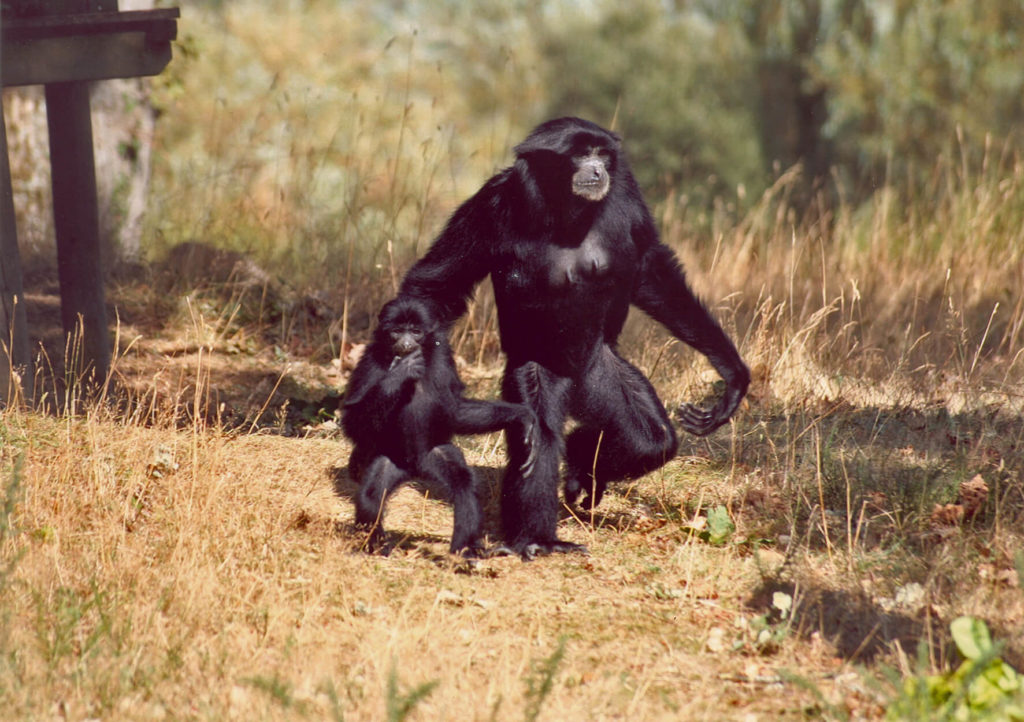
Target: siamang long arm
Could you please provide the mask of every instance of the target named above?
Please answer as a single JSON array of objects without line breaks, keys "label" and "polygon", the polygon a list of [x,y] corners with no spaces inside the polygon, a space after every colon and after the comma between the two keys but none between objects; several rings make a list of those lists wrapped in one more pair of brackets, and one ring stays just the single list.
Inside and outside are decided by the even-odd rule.
[{"label": "siamang long arm", "polygon": [[458,318],[462,316],[475,287],[490,271],[487,259],[489,238],[480,236],[494,233],[497,223],[488,209],[498,201],[489,183],[475,196],[458,209],[424,256],[412,266],[404,278],[399,290],[400,296],[410,296],[426,301],[431,305],[442,328],[447,331]]},{"label": "siamang long arm", "polygon": [[729,337],[689,287],[677,258],[670,248],[656,241],[643,250],[638,284],[633,295],[633,303],[669,330],[672,334],[704,355],[727,384],[723,395],[711,409],[701,409],[690,404],[683,404],[679,410],[679,420],[684,430],[699,436],[707,435],[728,421],[745,395],[750,379],[749,371]]}]

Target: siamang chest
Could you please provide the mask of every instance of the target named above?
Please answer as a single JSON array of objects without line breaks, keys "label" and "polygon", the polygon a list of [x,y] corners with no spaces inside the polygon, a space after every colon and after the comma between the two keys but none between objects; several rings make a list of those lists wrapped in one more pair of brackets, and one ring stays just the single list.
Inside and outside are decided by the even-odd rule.
[{"label": "siamang chest", "polygon": [[563,295],[572,296],[602,290],[614,284],[617,267],[622,261],[616,258],[607,240],[599,232],[591,231],[578,245],[538,244],[525,244],[520,247],[499,282],[507,292],[527,298],[534,296],[550,301]]},{"label": "siamang chest", "polygon": [[445,405],[449,395],[445,389],[439,389],[427,379],[416,382],[412,396],[401,409],[399,425],[406,432],[403,445],[407,447],[410,457],[415,458],[417,454],[438,444],[446,442],[450,437],[448,430],[450,426]]}]

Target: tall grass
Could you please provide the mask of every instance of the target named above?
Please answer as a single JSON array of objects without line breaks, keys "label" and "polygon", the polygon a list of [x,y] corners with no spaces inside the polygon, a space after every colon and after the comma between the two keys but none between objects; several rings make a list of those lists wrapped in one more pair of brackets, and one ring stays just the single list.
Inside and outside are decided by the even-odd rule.
[{"label": "tall grass", "polygon": [[[1004,659],[1022,668],[1019,554],[1024,507],[1021,387],[1024,164],[993,149],[978,167],[939,158],[929,198],[882,187],[869,204],[800,217],[787,202],[798,169],[783,175],[745,217],[735,218],[724,203],[709,217],[677,197],[651,198],[664,238],[682,256],[692,282],[728,328],[755,373],[750,398],[731,426],[707,439],[684,438],[679,456],[651,476],[615,487],[589,519],[566,514],[558,533],[589,545],[594,555],[524,564],[503,558],[468,565],[446,558],[450,508],[407,486],[388,511],[396,552],[386,560],[357,553],[343,439],[274,435],[296,368],[329,365],[309,348],[338,347],[328,314],[303,325],[295,299],[324,288],[346,343],[364,339],[373,314],[454,207],[509,158],[509,147],[537,120],[521,109],[483,127],[467,127],[457,68],[436,63],[430,33],[393,32],[366,9],[312,2],[305,13],[281,13],[282,4],[232,3],[217,13],[187,3],[185,44],[196,56],[178,58],[158,97],[187,96],[162,118],[150,240],[154,259],[185,240],[245,253],[274,277],[274,292],[223,280],[197,289],[166,281],[178,268],[156,269],[152,281],[113,288],[113,301],[124,309],[107,398],[88,398],[78,378],[54,383],[62,363],[47,363],[34,397],[53,399],[45,415],[13,403],[0,414],[0,708],[25,719],[566,718],[877,718],[895,693],[871,686],[887,665],[912,676],[906,657],[921,642],[922,668],[949,669],[954,663],[940,623],[963,613],[983,617],[1006,646]],[[649,374],[667,402],[713,395],[717,378],[705,361],[637,317],[631,321],[621,350]],[[453,338],[474,394],[493,395],[500,366],[492,298],[484,288]],[[502,455],[500,439],[463,440],[480,476],[493,535]],[[934,507],[959,503],[960,485],[978,474],[990,488],[980,513],[953,525],[936,525]],[[528,105],[536,91],[526,70],[495,90]],[[711,545],[700,534],[713,517],[720,530]],[[253,410],[229,420],[245,400]]]},{"label": "tall grass", "polygon": [[[203,22],[189,23],[185,46],[158,96],[188,97],[162,120],[150,254],[158,258],[177,242],[196,241],[243,252],[299,290],[328,289],[341,317],[343,341],[359,334],[417,255],[423,252],[450,212],[492,172],[510,161],[510,146],[537,120],[516,107],[501,120],[474,127],[460,68],[445,61],[467,51],[472,42],[455,31],[441,54],[429,25],[396,26],[360,7],[320,5],[298,14],[270,5],[241,3],[212,12],[200,5],[186,9]],[[780,389],[793,384],[773,370],[780,359],[802,358],[819,396],[841,379],[909,382],[919,393],[938,386],[948,395],[955,378],[962,388],[997,385],[1005,392],[1019,379],[1024,307],[1017,289],[1022,268],[1024,197],[1021,161],[1001,148],[990,148],[976,168],[965,157],[937,160],[930,194],[920,198],[893,187],[881,187],[869,203],[854,208],[842,202],[798,217],[787,201],[798,186],[798,168],[784,174],[744,218],[735,218],[728,198],[710,216],[677,197],[649,198],[659,216],[665,240],[680,252],[698,289],[727,316],[744,342],[772,340],[776,347],[746,351],[767,379]],[[529,69],[535,55],[525,35],[509,69],[478,65],[506,106],[534,102],[540,97]],[[453,340],[458,350],[475,361],[492,360],[497,349],[492,300],[483,292]],[[794,395],[808,391],[798,382]]]}]

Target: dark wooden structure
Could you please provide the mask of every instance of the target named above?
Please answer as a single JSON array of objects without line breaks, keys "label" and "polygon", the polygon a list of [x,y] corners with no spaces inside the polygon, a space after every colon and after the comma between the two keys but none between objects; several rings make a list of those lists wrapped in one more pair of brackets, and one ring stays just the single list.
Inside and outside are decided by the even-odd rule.
[{"label": "dark wooden structure", "polygon": [[[171,59],[171,41],[176,37],[179,9],[118,12],[116,0],[3,0],[3,13],[0,17],[0,83],[3,87],[38,84],[45,86],[63,332],[81,340],[78,364],[71,372],[103,385],[109,373],[111,350],[104,301],[89,90],[90,81],[160,74]],[[0,403],[15,397],[13,369],[24,380],[30,379],[32,362],[24,307],[20,256],[17,243],[5,126],[0,112]]]}]

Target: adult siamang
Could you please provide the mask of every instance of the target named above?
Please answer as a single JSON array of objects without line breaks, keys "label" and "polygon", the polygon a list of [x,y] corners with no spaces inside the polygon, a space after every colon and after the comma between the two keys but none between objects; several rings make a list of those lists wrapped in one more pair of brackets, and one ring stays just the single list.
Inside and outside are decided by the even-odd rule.
[{"label": "adult siamang", "polygon": [[[503,481],[501,508],[506,542],[526,559],[540,553],[582,550],[557,538],[559,463],[564,452],[567,463],[566,498],[571,504],[585,488],[592,504],[598,502],[608,482],[639,477],[665,464],[675,454],[678,439],[665,409],[647,378],[619,355],[615,346],[632,303],[706,357],[725,381],[725,393],[710,410],[683,404],[678,415],[683,430],[705,436],[727,422],[746,393],[750,375],[731,340],[691,291],[676,256],[661,240],[620,146],[620,137],[590,122],[569,116],[541,124],[515,149],[516,163],[493,176],[477,193],[458,208],[429,250],[406,274],[398,295],[428,300],[445,329],[462,315],[477,283],[490,274],[495,293],[502,348],[508,358],[501,392],[507,401],[525,403],[536,412],[540,428],[536,464],[525,472],[523,461],[530,451],[516,437],[508,440],[510,463]],[[569,415],[579,424],[566,439],[562,434]]]},{"label": "adult siamang", "polygon": [[349,465],[350,474],[362,485],[355,500],[356,523],[369,531],[368,545],[371,550],[383,549],[383,516],[386,499],[401,483],[416,476],[450,487],[454,513],[454,525],[450,549],[454,553],[480,554],[482,514],[473,475],[460,450],[451,441],[454,434],[474,434],[503,430],[522,452],[518,459],[519,474],[530,475],[535,457],[535,416],[527,406],[500,401],[491,402],[462,398],[464,387],[459,378],[447,338],[426,303],[409,297],[392,300],[382,308],[372,340],[352,373],[343,403],[342,427],[354,444]]}]

